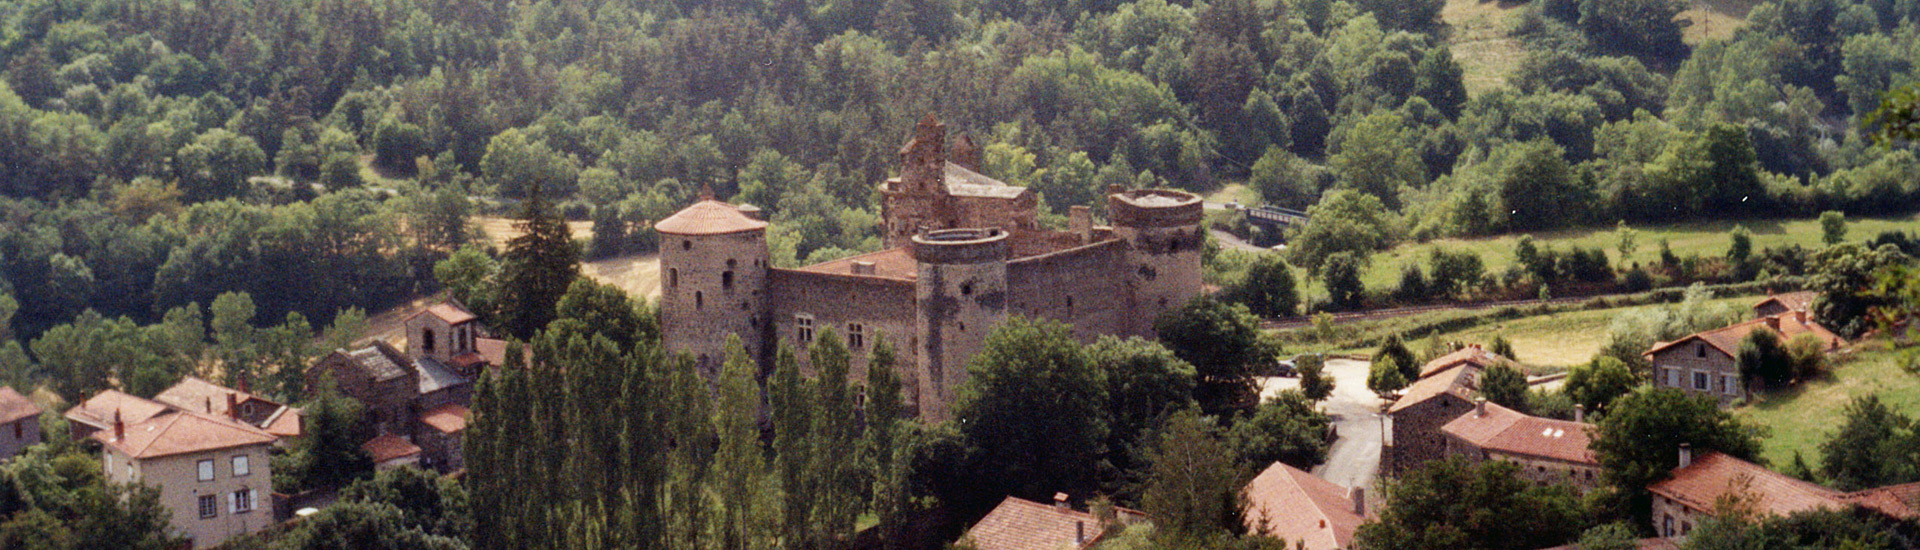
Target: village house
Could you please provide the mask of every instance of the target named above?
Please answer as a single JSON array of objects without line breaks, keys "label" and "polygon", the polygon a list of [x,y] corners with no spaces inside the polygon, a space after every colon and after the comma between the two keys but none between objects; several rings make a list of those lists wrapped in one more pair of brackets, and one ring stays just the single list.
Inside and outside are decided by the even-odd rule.
[{"label": "village house", "polygon": [[228,388],[194,376],[186,376],[179,382],[156,395],[154,401],[183,410],[190,410],[210,415],[233,418],[280,438],[283,444],[302,435],[302,414],[298,409],[266,399],[248,391],[243,379],[240,389]]},{"label": "village house", "polygon": [[[1068,322],[1079,340],[1090,342],[1102,335],[1152,336],[1154,319],[1201,294],[1204,235],[1201,198],[1183,191],[1110,189],[1106,198],[1108,225],[1095,225],[1090,208],[1072,206],[1067,230],[1049,230],[1037,224],[1037,201],[1032,191],[978,174],[978,151],[964,135],[949,149],[945,125],[928,116],[900,152],[901,176],[880,183],[885,250],[792,269],[770,266],[766,224],[754,209],[715,200],[710,195],[653,225],[661,240],[659,305],[663,346],[672,352],[689,354],[706,375],[716,371],[728,335],[739,335],[751,357],[768,366],[779,344],[805,347],[828,329],[838,334],[852,353],[851,376],[863,380],[872,344],[883,336],[898,352],[904,401],[923,418],[942,421],[967,374],[965,366],[995,325],[1013,314]],[[808,354],[800,353],[801,368],[810,368]]]},{"label": "village house", "polygon": [[63,415],[68,421],[70,430],[74,439],[84,439],[95,433],[113,428],[117,420],[129,424],[138,424],[157,416],[177,409],[165,404],[124,393],[117,390],[108,389],[98,393],[67,410]]},{"label": "village house", "polygon": [[1391,440],[1381,458],[1388,472],[1403,472],[1424,462],[1445,457],[1448,445],[1441,427],[1474,409],[1473,395],[1478,391],[1480,377],[1486,368],[1508,360],[1472,344],[1423,364],[1421,377],[1409,385],[1387,411],[1391,424]]},{"label": "village house", "polygon": [[173,532],[188,539],[187,548],[216,547],[232,537],[258,532],[276,523],[271,504],[272,477],[269,452],[279,438],[237,416],[239,407],[229,407],[223,417],[169,406],[142,421],[128,422],[124,414],[114,413],[109,428],[92,433],[91,438],[103,444],[102,465],[106,478],[113,483],[139,483],[158,489],[160,503],[171,512],[170,525]]},{"label": "village house", "polygon": [[[1740,343],[1757,329],[1771,332],[1784,343],[1800,335],[1812,335],[1824,343],[1829,353],[1846,344],[1839,336],[1809,319],[1805,310],[1797,310],[1746,321],[1722,328],[1692,334],[1670,342],[1659,342],[1643,354],[1652,362],[1655,385],[1680,389],[1691,395],[1703,395],[1715,398],[1724,407],[1750,396],[1739,369],[1738,355]],[[1760,305],[1779,304],[1781,300],[1768,300]]]},{"label": "village house", "polygon": [[1757,319],[1796,312],[1810,312],[1812,303],[1819,294],[1811,291],[1801,291],[1783,294],[1771,294],[1765,299],[1755,304],[1752,308]]},{"label": "village house", "polygon": [[1566,483],[1584,492],[1597,487],[1602,470],[1595,455],[1589,448],[1591,426],[1582,422],[1558,420],[1527,415],[1484,399],[1477,399],[1474,411],[1456,418],[1442,427],[1449,454],[1474,462],[1497,460],[1512,462],[1520,467],[1519,476],[1538,483]]},{"label": "village house", "polygon": [[1356,532],[1367,516],[1364,488],[1345,489],[1307,472],[1276,461],[1252,480],[1243,490],[1246,506],[1243,518],[1249,533],[1275,537],[1287,542],[1289,548],[1302,548],[1306,550],[1333,550],[1349,548]]},{"label": "village house", "polygon": [[1135,510],[1114,507],[1112,517],[1098,517],[1092,513],[1073,509],[1068,502],[1068,495],[1057,492],[1051,505],[1009,496],[967,531],[963,538],[979,550],[1079,550],[1092,547],[1122,526],[1146,521],[1146,514]]},{"label": "village house", "polygon": [[1717,452],[1705,452],[1696,457],[1685,444],[1679,450],[1678,465],[1667,478],[1648,487],[1653,496],[1652,520],[1657,534],[1666,537],[1685,537],[1705,518],[1714,514],[1717,503],[1727,500],[1743,500],[1752,512],[1762,517],[1783,516],[1798,512],[1821,509],[1844,509],[1857,505],[1892,518],[1909,520],[1920,518],[1920,482],[1845,493],[1787,476],[1750,462]]},{"label": "village house", "polygon": [[488,366],[504,363],[506,341],[489,337],[490,333],[464,305],[452,300],[427,307],[406,318],[406,351],[378,339],[357,350],[335,350],[319,360],[304,373],[311,392],[330,384],[342,395],[361,403],[368,413],[364,421],[375,437],[362,446],[381,468],[412,464],[452,473],[462,467],[459,438],[465,427],[475,381]]},{"label": "village house", "polygon": [[7,386],[0,386],[0,463],[20,453],[27,447],[41,442],[42,438],[39,421],[41,409],[29,399]]}]

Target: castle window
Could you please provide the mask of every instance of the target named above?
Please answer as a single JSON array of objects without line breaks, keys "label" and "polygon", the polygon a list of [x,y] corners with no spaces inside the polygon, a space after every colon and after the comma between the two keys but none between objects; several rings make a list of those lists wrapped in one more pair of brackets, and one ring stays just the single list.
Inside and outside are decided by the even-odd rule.
[{"label": "castle window", "polygon": [[695,301],[696,311],[702,308],[704,304],[704,297],[702,292],[696,290],[695,297]]},{"label": "castle window", "polygon": [[849,348],[860,349],[864,347],[864,325],[857,323],[848,323],[847,327]]},{"label": "castle window", "polygon": [[733,289],[734,279],[734,272],[730,270],[722,273],[722,286],[724,290],[730,291]]},{"label": "castle window", "polygon": [[669,287],[677,288],[678,284],[678,273],[677,268],[669,268]]},{"label": "castle window", "polygon": [[967,283],[963,283],[961,286],[961,291],[964,296],[970,296],[973,292],[973,286],[971,282]]},{"label": "castle window", "polygon": [[801,344],[807,344],[812,342],[814,335],[814,316],[807,314],[798,314],[795,316],[796,338]]},{"label": "castle window", "polygon": [[429,354],[435,352],[435,333],[430,329],[424,329],[422,339],[422,349]]},{"label": "castle window", "polygon": [[690,250],[692,244],[690,240],[683,240],[682,245],[683,250]]}]

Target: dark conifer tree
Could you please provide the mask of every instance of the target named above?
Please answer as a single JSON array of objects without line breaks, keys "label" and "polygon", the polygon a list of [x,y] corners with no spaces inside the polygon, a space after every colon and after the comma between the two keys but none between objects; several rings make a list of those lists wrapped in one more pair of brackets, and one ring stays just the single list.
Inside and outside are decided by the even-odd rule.
[{"label": "dark conifer tree", "polygon": [[504,320],[506,332],[516,337],[528,339],[555,318],[557,304],[578,275],[580,254],[565,220],[554,211],[542,195],[540,186],[536,184],[531,188],[516,228],[521,234],[509,241],[503,260],[501,276],[504,296],[501,305],[503,310],[498,317]]}]

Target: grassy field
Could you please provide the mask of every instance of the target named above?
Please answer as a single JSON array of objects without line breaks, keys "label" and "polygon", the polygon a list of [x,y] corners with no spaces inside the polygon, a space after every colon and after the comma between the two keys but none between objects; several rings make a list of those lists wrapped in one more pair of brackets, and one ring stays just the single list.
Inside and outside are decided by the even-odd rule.
[{"label": "grassy field", "polygon": [[1725,39],[1731,37],[1734,32],[1745,26],[1747,14],[1761,0],[1695,0],[1690,3],[1690,8],[1682,12],[1679,19],[1691,22],[1683,31],[1683,40],[1690,45],[1698,45],[1710,39]]},{"label": "grassy field", "polygon": [[1513,27],[1526,3],[1497,0],[1447,0],[1440,17],[1451,27],[1449,46],[1456,61],[1461,65],[1464,75],[1464,83],[1471,96],[1506,85],[1508,76],[1514,72],[1525,53],[1524,45],[1517,39],[1509,36],[1509,30]]},{"label": "grassy field", "polygon": [[1830,377],[1805,383],[1736,410],[1737,415],[1766,427],[1770,432],[1763,440],[1763,456],[1774,469],[1782,468],[1791,461],[1794,452],[1799,451],[1810,465],[1818,467],[1820,455],[1817,447],[1843,423],[1843,407],[1855,397],[1874,394],[1893,409],[1909,416],[1920,416],[1920,376],[1906,372],[1899,367],[1896,354],[1884,349],[1876,343],[1869,343],[1860,351],[1845,359]]},{"label": "grassy field", "polygon": [[[1505,336],[1514,348],[1516,359],[1526,364],[1545,367],[1567,367],[1588,362],[1606,343],[1608,329],[1614,317],[1632,309],[1663,306],[1635,306],[1621,308],[1564,312],[1541,316],[1528,317],[1442,334],[1441,340],[1488,344],[1497,336]],[[1713,299],[1712,304],[1729,304],[1742,311],[1761,299],[1750,296]]]},{"label": "grassy field", "polygon": [[[1372,257],[1372,265],[1363,278],[1368,288],[1389,288],[1397,284],[1400,273],[1408,262],[1425,263],[1433,248],[1444,247],[1451,251],[1468,250],[1480,256],[1489,273],[1501,271],[1514,262],[1514,247],[1520,236],[1516,234],[1484,239],[1445,239],[1422,243],[1407,243]],[[1723,256],[1729,243],[1727,234],[1737,222],[1692,222],[1668,225],[1636,227],[1638,249],[1628,260],[1648,264],[1658,260],[1660,239],[1667,239],[1676,255]],[[1753,233],[1755,250],[1794,244],[1816,248],[1821,246],[1821,231],[1817,219],[1794,220],[1751,220],[1738,223]],[[1570,245],[1603,248],[1614,262],[1619,262],[1613,227],[1533,233],[1536,244],[1549,244],[1564,250]],[[1920,214],[1897,218],[1849,219],[1849,240],[1865,240],[1887,230],[1920,231]]]}]

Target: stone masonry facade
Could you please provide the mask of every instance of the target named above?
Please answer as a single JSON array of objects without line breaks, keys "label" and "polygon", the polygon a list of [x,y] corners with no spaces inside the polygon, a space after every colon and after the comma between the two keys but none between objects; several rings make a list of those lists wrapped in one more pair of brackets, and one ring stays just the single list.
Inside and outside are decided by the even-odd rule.
[{"label": "stone masonry facade", "polygon": [[926,419],[944,419],[966,376],[966,366],[993,327],[1013,314],[1072,323],[1075,336],[1088,343],[1102,335],[1153,337],[1153,319],[1201,294],[1203,233],[1201,198],[1183,191],[1110,189],[1106,201],[1111,225],[1095,226],[1087,207],[1073,207],[1068,230],[1044,229],[1037,223],[1037,201],[1031,192],[976,173],[978,149],[963,135],[949,147],[944,125],[928,117],[901,151],[902,175],[880,184],[886,250],[790,269],[770,267],[764,221],[751,218],[753,211],[708,198],[656,224],[661,236],[663,341],[669,350],[689,354],[706,374],[716,372],[728,335],[737,335],[765,372],[781,343],[801,349],[830,328],[853,352],[852,376],[863,381],[875,341],[883,337],[895,350],[906,399]]}]

